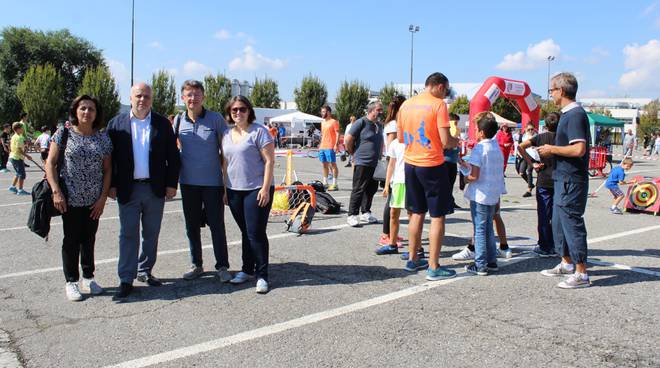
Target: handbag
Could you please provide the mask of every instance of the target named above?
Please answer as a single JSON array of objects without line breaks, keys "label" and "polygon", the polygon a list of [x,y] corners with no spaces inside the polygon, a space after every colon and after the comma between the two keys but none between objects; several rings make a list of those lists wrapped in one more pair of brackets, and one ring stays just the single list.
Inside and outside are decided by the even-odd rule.
[{"label": "handbag", "polygon": [[373,180],[380,181],[386,181],[386,177],[388,162],[387,160],[379,160],[375,169],[373,177]]},{"label": "handbag", "polygon": [[[69,129],[65,127],[62,127],[63,130],[60,144],[56,171],[59,187],[64,198],[68,200],[68,195],[66,185],[61,175],[61,170],[64,163],[66,146],[68,141],[69,133]],[[43,190],[47,193],[48,199],[45,203],[47,208],[46,209],[52,218],[53,217],[60,216],[61,214],[54,206],[52,199],[52,189],[46,177],[41,180],[41,184],[44,188]],[[39,184],[38,182],[35,186]]]}]

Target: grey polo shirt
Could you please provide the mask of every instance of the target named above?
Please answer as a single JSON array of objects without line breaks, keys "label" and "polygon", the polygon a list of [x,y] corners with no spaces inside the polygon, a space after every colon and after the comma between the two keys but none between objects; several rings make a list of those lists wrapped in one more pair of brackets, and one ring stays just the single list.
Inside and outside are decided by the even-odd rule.
[{"label": "grey polo shirt", "polygon": [[[194,123],[185,112],[181,115],[179,129],[179,137],[181,156],[180,183],[188,185],[209,186],[223,186],[223,179],[220,156],[222,137],[227,128],[227,124],[221,114],[205,109]],[[176,133],[176,119],[174,128]]]},{"label": "grey polo shirt", "polygon": [[355,165],[359,165],[372,167],[376,167],[381,156],[382,152],[382,148],[384,143],[381,125],[377,122],[373,122],[364,117],[362,117],[354,122],[350,129],[349,134],[354,137],[356,149],[353,156]]}]

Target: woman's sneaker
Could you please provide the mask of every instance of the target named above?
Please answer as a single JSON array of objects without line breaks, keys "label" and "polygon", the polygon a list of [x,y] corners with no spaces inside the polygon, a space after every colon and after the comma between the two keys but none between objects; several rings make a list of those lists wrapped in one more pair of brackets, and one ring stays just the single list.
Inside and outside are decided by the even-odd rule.
[{"label": "woman's sneaker", "polygon": [[233,284],[240,284],[254,278],[254,276],[241,271],[236,274],[229,282]]},{"label": "woman's sneaker", "polygon": [[576,272],[568,277],[557,285],[560,288],[566,289],[570,289],[583,288],[590,287],[590,282],[589,278],[587,274],[583,274]]},{"label": "woman's sneaker", "polygon": [[405,270],[409,272],[415,272],[422,269],[428,268],[428,262],[425,260],[420,259],[415,261],[409,259],[406,263]]},{"label": "woman's sneaker", "polygon": [[465,270],[469,273],[474,274],[480,276],[486,276],[490,273],[489,272],[487,267],[479,267],[474,263],[470,263],[470,264],[465,266]]},{"label": "woman's sneaker", "polygon": [[18,191],[16,187],[14,186],[10,186],[8,189],[9,192],[16,194]]},{"label": "woman's sneaker", "polygon": [[558,265],[551,269],[542,270],[541,273],[542,275],[550,277],[565,276],[570,275],[574,273],[574,266],[571,264],[565,264],[561,261]]},{"label": "woman's sneaker", "polygon": [[65,290],[66,296],[69,301],[81,301],[83,298],[80,292],[79,287],[77,282],[67,282],[65,286]]},{"label": "woman's sneaker", "polygon": [[98,295],[103,294],[104,290],[93,278],[89,279],[87,279],[83,278],[81,286],[81,290],[86,293],[89,293],[93,295]]},{"label": "woman's sneaker", "polygon": [[263,294],[268,293],[269,289],[269,286],[267,281],[261,278],[257,280],[256,289],[256,293]]},{"label": "woman's sneaker", "polygon": [[[403,253],[402,251],[400,258],[403,260],[407,260],[411,257],[409,257],[409,253],[408,251],[404,251]],[[420,248],[417,253],[418,258],[424,258],[425,256],[425,252],[423,248]]]},{"label": "woman's sneaker", "polygon": [[508,249],[497,249],[497,257],[499,258],[503,258],[508,259],[512,258],[512,252],[511,248],[506,248]]},{"label": "woman's sneaker", "polygon": [[457,253],[452,255],[452,259],[457,261],[461,261],[470,260],[474,259],[475,253],[467,247],[466,246],[463,250]]},{"label": "woman's sneaker", "polygon": [[456,276],[456,271],[439,266],[437,269],[432,269],[431,267],[427,268],[426,275],[426,279],[430,281],[435,281],[452,278]]},{"label": "woman's sneaker", "polygon": [[395,245],[384,245],[377,249],[375,252],[377,255],[381,255],[398,254],[398,247]]}]

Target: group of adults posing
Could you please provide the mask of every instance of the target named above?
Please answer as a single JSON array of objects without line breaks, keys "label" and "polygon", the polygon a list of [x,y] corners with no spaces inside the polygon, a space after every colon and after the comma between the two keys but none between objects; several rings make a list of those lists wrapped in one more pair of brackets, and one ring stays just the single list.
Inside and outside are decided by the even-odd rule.
[{"label": "group of adults posing", "polygon": [[[405,253],[406,271],[426,270],[427,280],[438,280],[455,277],[456,271],[439,265],[439,255],[445,232],[445,216],[453,212],[455,206],[452,190],[456,174],[456,147],[459,141],[457,132],[452,133],[449,114],[444,99],[449,88],[449,80],[442,73],[433,73],[426,80],[424,92],[396,105],[390,104],[385,127],[378,122],[383,109],[382,104],[376,102],[369,104],[366,116],[352,124],[345,137],[346,148],[354,156],[353,183],[347,222],[351,226],[358,226],[360,222],[375,222],[370,209],[373,196],[377,190],[377,183],[373,178],[386,140],[389,145],[396,139],[403,146],[403,186],[398,186],[405,190],[405,208],[409,214],[409,250]],[[582,288],[591,285],[586,271],[587,252],[586,229],[583,216],[586,208],[588,189],[588,158],[590,135],[588,119],[585,111],[576,101],[578,82],[571,73],[561,73],[553,77],[548,93],[561,109],[561,116],[555,114],[548,120],[558,120],[557,127],[540,139],[530,139],[526,145],[535,145],[541,162],[533,163],[528,155],[522,153],[531,170],[550,165],[537,192],[539,207],[539,253],[543,256],[560,256],[562,260],[556,267],[540,272],[546,276],[568,276],[557,285],[562,288]],[[499,217],[499,196],[505,193],[503,174],[507,163],[493,132],[483,136],[479,144],[497,147],[499,180],[492,175],[470,176],[471,188],[466,194],[471,203],[475,241],[493,243],[493,222]],[[426,213],[431,217],[428,261],[421,259],[421,235]],[[476,269],[488,269],[495,256],[492,251],[473,254]],[[390,232],[388,249],[396,249],[398,242],[396,232]],[[470,160],[472,170],[479,172],[480,160]],[[392,193],[397,202],[401,202],[398,194]],[[491,177],[493,182],[478,183]],[[398,113],[391,113],[398,106]],[[383,128],[388,138],[383,137]]]},{"label": "group of adults posing", "polygon": [[[63,268],[66,281],[65,292],[68,299],[74,301],[82,300],[82,293],[97,295],[105,291],[94,279],[94,245],[100,217],[104,210],[108,196],[118,201],[120,222],[118,274],[120,283],[114,298],[123,299],[132,294],[134,279],[155,288],[163,283],[153,274],[165,201],[174,198],[180,186],[186,230],[190,248],[191,267],[182,277],[189,281],[204,274],[200,229],[203,223],[209,225],[215,258],[215,271],[220,281],[239,284],[256,279],[256,292],[268,293],[268,269],[269,247],[266,230],[273,194],[274,142],[267,128],[254,122],[256,118],[253,106],[247,98],[239,95],[231,98],[222,114],[204,108],[204,87],[200,81],[188,80],[181,87],[181,96],[186,110],[175,117],[174,123],[152,110],[152,87],[142,82],[131,87],[131,110],[111,119],[106,129],[102,129],[103,118],[102,107],[96,98],[85,95],[77,97],[71,104],[69,127],[62,127],[53,134],[46,166],[47,179],[52,189],[54,206],[62,215],[64,234],[62,249]],[[242,235],[242,267],[240,272],[230,274],[224,218],[224,204],[229,207]],[[82,270],[82,282],[79,282],[78,262]]]}]

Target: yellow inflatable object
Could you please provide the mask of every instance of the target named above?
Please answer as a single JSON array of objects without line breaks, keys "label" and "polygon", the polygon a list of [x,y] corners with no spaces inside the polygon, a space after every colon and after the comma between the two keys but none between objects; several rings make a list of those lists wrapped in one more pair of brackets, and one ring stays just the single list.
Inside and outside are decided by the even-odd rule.
[{"label": "yellow inflatable object", "polygon": [[275,210],[284,211],[289,209],[289,203],[288,196],[286,191],[276,191],[273,197],[272,210]]}]

